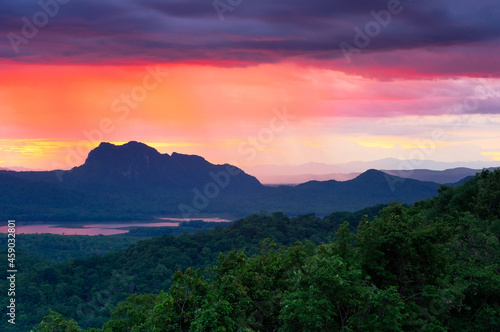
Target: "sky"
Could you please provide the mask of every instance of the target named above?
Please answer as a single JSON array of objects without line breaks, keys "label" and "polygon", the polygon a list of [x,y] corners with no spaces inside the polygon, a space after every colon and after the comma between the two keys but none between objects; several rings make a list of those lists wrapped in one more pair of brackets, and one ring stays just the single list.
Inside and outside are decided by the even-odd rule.
[{"label": "sky", "polygon": [[197,154],[214,163],[231,163],[243,166],[266,164],[340,163],[388,158],[446,161],[500,161],[500,3],[496,0],[391,0],[387,1],[305,0],[22,0],[0,2],[0,168],[19,166],[34,169],[66,169],[83,164],[89,150],[104,141],[120,144],[134,140],[153,146],[163,153]]}]

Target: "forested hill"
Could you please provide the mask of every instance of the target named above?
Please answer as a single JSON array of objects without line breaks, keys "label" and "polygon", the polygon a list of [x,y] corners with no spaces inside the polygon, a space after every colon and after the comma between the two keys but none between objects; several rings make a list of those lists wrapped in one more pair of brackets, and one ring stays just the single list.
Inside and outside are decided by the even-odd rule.
[{"label": "forested hill", "polygon": [[[67,331],[79,331],[78,323],[85,327],[96,326],[92,331],[335,331],[495,331],[500,324],[500,171],[484,171],[459,187],[441,187],[438,197],[408,207],[395,203],[383,209],[376,218],[364,217],[354,233],[347,222],[338,228],[340,220],[350,215],[334,215],[320,219],[312,215],[291,219],[280,213],[269,216],[250,216],[226,228],[175,238],[168,236],[142,242],[120,253],[37,268],[35,263],[21,273],[20,288],[26,291],[18,300],[31,310],[29,315],[20,316],[20,321],[34,323],[31,317],[48,314],[35,330],[52,331],[63,328]],[[208,266],[217,257],[217,264],[207,272],[184,268]],[[262,241],[260,251],[256,253],[256,243],[267,236],[273,241]],[[307,239],[314,241],[300,244],[292,241]],[[125,302],[116,303],[128,294],[132,294]],[[105,321],[110,310],[111,320]]]},{"label": "forested hill", "polygon": [[[245,249],[248,254],[258,253],[260,242],[267,238],[290,246],[297,241],[312,240],[315,244],[326,243],[332,240],[340,224],[346,220],[350,220],[353,230],[363,215],[375,216],[384,206],[377,206],[355,213],[336,212],[324,218],[318,218],[313,214],[292,218],[278,212],[268,215],[253,215],[237,221],[226,227],[221,227],[210,231],[176,237],[169,235],[140,242],[124,251],[85,259],[79,259],[57,264],[24,255],[16,258],[19,274],[17,299],[20,311],[27,313],[19,319],[18,326],[25,326],[27,330],[40,321],[48,312],[49,308],[76,319],[85,327],[100,326],[109,318],[109,310],[115,307],[118,302],[126,299],[128,295],[135,292],[144,293],[156,293],[171,286],[173,275],[177,269],[185,270],[190,267],[203,268],[214,265],[220,253],[236,249]],[[6,279],[2,276],[0,287]]]}]

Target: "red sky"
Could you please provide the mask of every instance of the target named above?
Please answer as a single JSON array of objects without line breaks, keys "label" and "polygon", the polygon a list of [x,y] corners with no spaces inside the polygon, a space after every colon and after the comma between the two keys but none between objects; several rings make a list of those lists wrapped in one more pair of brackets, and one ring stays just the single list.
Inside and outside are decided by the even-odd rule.
[{"label": "red sky", "polygon": [[[357,160],[366,161],[390,157],[405,159],[423,156],[428,160],[447,161],[500,160],[500,90],[498,20],[489,19],[489,11],[499,11],[494,2],[485,1],[477,7],[442,5],[442,10],[454,10],[453,15],[444,16],[455,26],[442,26],[442,30],[430,29],[443,23],[426,10],[414,7],[395,15],[389,26],[365,48],[360,48],[347,62],[339,45],[342,40],[354,45],[354,28],[372,20],[370,10],[383,10],[387,2],[378,2],[363,8],[335,8],[345,14],[325,13],[316,21],[311,21],[313,7],[323,14],[320,3],[315,1],[292,22],[285,14],[285,3],[268,4],[259,9],[249,4],[236,8],[221,22],[212,8],[188,11],[194,0],[175,7],[142,9],[142,17],[134,11],[131,19],[141,23],[138,30],[129,26],[113,29],[96,21],[97,26],[82,23],[94,17],[68,4],[34,37],[13,52],[11,39],[5,38],[0,46],[0,167],[20,166],[38,169],[69,168],[83,163],[89,150],[103,141],[119,143],[134,140],[146,143],[165,153],[175,152],[200,155],[215,163],[236,162],[240,165],[271,164],[297,164],[310,162],[339,163]],[[41,9],[20,5],[5,9],[9,18],[0,25],[0,30],[22,36],[22,17]],[[125,4],[109,0],[105,5],[123,9],[113,22],[118,28],[127,16]],[[91,1],[89,7],[96,17],[111,17],[104,5]],[[480,35],[459,34],[466,26]],[[162,12],[169,19],[156,21]],[[142,19],[150,15],[151,27]],[[279,8],[284,16],[269,17],[276,14]],[[288,6],[303,6],[293,0]],[[256,17],[258,9],[267,15]],[[161,26],[163,33],[152,28]],[[482,15],[483,20],[476,19],[474,15]]]}]

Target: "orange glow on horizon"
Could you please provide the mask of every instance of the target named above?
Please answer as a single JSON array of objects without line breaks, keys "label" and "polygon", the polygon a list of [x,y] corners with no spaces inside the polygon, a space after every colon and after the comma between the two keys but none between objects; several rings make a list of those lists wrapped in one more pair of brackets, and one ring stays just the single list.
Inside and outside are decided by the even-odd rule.
[{"label": "orange glow on horizon", "polygon": [[[215,163],[238,161],[241,165],[297,163],[310,161],[327,162],[347,162],[361,158],[374,160],[386,157],[397,157],[405,150],[419,148],[418,142],[429,138],[432,128],[442,128],[450,134],[450,139],[435,142],[436,153],[434,157],[451,155],[444,153],[465,144],[473,146],[471,160],[499,158],[497,154],[489,152],[498,142],[496,134],[500,118],[491,115],[486,119],[480,115],[471,116],[467,126],[456,127],[445,111],[474,91],[478,81],[473,79],[414,80],[408,79],[384,81],[327,69],[290,63],[266,64],[242,67],[219,67],[207,64],[147,64],[119,66],[18,64],[2,62],[0,69],[0,167],[21,166],[39,169],[70,168],[82,164],[88,152],[102,141],[124,143],[133,140],[143,142],[165,153],[175,152],[200,155]],[[411,135],[399,127],[422,128]],[[381,133],[375,130],[377,126],[387,128]],[[275,112],[289,114],[281,119]],[[464,89],[458,97],[456,89]],[[490,81],[498,87],[498,80]]]}]

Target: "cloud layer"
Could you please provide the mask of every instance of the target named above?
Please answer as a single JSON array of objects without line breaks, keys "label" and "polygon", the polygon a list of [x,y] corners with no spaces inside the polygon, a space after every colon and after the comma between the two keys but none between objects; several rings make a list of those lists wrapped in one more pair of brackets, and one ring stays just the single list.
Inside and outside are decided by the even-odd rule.
[{"label": "cloud layer", "polygon": [[[229,66],[279,62],[283,60],[314,63],[320,66],[341,69],[354,73],[378,76],[393,76],[413,74],[430,75],[460,75],[483,76],[500,74],[498,66],[494,66],[499,51],[500,29],[499,19],[500,7],[497,0],[466,1],[396,0],[378,0],[370,1],[278,0],[274,1],[254,0],[213,1],[199,0],[148,0],[144,1],[118,0],[98,1],[58,0],[66,4],[60,4],[54,0],[43,0],[46,10],[40,6],[39,1],[29,0],[14,2],[0,2],[0,33],[3,37],[0,46],[0,58],[12,61],[46,63],[136,64],[142,62],[194,62]],[[33,24],[44,25],[43,12],[48,12],[46,25],[33,35],[23,34],[24,18]],[[343,42],[352,46],[355,50],[348,64],[340,46]],[[366,35],[356,41],[356,27]],[[218,13],[213,3],[226,3]],[[376,15],[381,23],[376,27]]]}]

